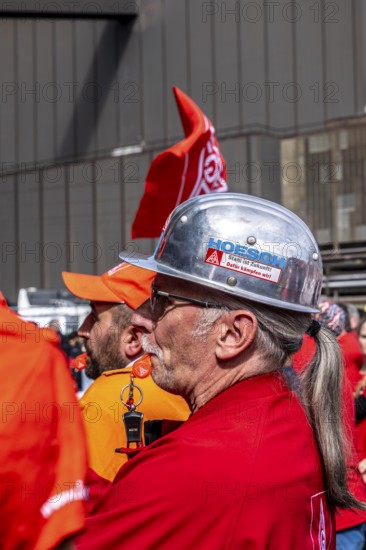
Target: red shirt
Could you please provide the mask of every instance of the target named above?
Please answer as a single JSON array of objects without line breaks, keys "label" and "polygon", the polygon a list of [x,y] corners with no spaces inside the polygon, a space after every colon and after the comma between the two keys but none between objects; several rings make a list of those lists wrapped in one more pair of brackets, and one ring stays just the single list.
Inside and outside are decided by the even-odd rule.
[{"label": "red shirt", "polygon": [[338,337],[338,341],[342,350],[343,354],[346,373],[352,387],[352,391],[354,391],[359,381],[363,379],[363,375],[359,372],[363,365],[363,356],[358,339],[357,333],[353,331],[354,332],[345,333]]},{"label": "red shirt", "polygon": [[2,412],[0,424],[1,456],[0,461],[0,545],[2,550],[49,550],[81,529],[84,523],[83,484],[86,473],[86,447],[81,417],[72,382],[63,353],[58,348],[58,337],[54,331],[37,329],[33,324],[25,322],[9,309],[0,306],[0,346],[1,400]]},{"label": "red shirt", "polygon": [[[363,355],[360,346],[357,333],[354,330],[339,337],[339,341],[345,358],[345,369],[353,392],[354,392],[358,383],[363,379],[363,374],[359,373],[363,365]],[[357,425],[355,429],[355,443],[359,460],[365,458],[366,452],[366,420],[364,417]],[[366,502],[366,493],[362,500]]]},{"label": "red shirt", "polygon": [[326,502],[321,464],[315,439],[299,400],[288,388],[280,375],[271,373],[248,379],[231,387],[214,398],[188,419],[180,428],[149,446],[120,469],[111,488],[97,504],[92,515],[87,520],[87,531],[75,540],[78,550],[123,549],[145,550],[151,548],[162,550],[212,550],[254,548],[282,550],[325,548],[334,549],[334,521]]}]

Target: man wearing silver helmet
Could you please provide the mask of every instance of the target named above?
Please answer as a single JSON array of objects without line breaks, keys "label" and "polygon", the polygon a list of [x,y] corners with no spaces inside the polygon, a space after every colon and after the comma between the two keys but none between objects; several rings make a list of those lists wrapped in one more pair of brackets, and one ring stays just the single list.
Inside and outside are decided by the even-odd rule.
[{"label": "man wearing silver helmet", "polygon": [[[161,387],[185,398],[192,412],[190,418],[172,434],[151,445],[121,469],[111,489],[98,504],[88,522],[86,533],[76,541],[79,549],[124,548],[171,550],[212,550],[254,548],[270,550],[334,549],[334,507],[363,507],[348,491],[345,459],[346,447],[340,422],[342,362],[337,342],[311,318],[316,311],[322,282],[322,267],[318,247],[309,229],[298,217],[278,204],[250,196],[226,193],[196,197],[178,206],[170,216],[153,257],[125,258],[130,262],[157,272],[150,300],[135,312],[132,322],[143,331],[143,347],[151,356],[154,380]],[[294,353],[300,349],[305,331],[315,338],[317,349],[315,357],[305,370],[297,394],[288,387],[282,373]],[[127,487],[134,488],[134,493],[126,494]]]}]

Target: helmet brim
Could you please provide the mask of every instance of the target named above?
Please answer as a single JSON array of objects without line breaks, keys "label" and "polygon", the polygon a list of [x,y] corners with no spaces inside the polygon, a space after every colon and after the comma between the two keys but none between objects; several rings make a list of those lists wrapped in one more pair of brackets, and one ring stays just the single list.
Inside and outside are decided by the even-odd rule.
[{"label": "helmet brim", "polygon": [[186,275],[183,277],[181,271],[173,269],[168,266],[161,264],[154,259],[154,256],[148,256],[141,253],[135,253],[131,254],[131,251],[125,250],[119,253],[119,258],[128,263],[137,267],[158,273],[182,279],[192,280],[194,282],[202,283],[199,278],[194,276],[190,277]]},{"label": "helmet brim", "polygon": [[128,263],[129,264],[151,271],[157,271],[157,262],[155,261],[153,256],[148,256],[144,254],[132,252],[128,250],[124,250],[119,253],[119,258]]}]

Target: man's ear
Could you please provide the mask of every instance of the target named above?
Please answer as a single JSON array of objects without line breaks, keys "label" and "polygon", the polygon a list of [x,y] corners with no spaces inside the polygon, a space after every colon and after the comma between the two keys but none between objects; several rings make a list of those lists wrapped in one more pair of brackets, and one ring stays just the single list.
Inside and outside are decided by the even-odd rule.
[{"label": "man's ear", "polygon": [[228,360],[233,358],[251,346],[255,338],[257,330],[258,323],[254,314],[247,310],[238,310],[236,311],[230,311],[220,321],[217,328],[216,347],[215,353],[219,360]]},{"label": "man's ear", "polygon": [[125,354],[129,359],[133,359],[135,355],[139,355],[142,351],[141,340],[141,335],[142,335],[141,331],[132,325],[129,325],[122,333],[121,345]]}]

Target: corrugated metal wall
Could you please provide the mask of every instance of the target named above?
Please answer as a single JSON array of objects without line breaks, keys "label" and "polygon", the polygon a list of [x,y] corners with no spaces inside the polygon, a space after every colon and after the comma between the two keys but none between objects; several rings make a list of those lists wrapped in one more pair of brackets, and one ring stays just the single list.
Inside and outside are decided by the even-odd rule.
[{"label": "corrugated metal wall", "polygon": [[[357,1],[317,2],[262,1],[142,0],[136,4],[137,16],[134,20],[8,17],[0,19],[1,102],[0,107],[0,158],[1,162],[0,211],[2,254],[0,286],[9,298],[15,299],[18,288],[25,286],[61,286],[61,269],[98,274],[117,262],[117,251],[130,241],[130,226],[140,198],[147,169],[154,155],[183,136],[171,88],[175,84],[189,94],[212,120],[218,132],[221,147],[228,164],[230,190],[250,192],[280,201],[279,154],[278,138],[322,128],[332,120],[353,117],[363,111],[362,44],[364,37],[360,5]],[[120,159],[110,157],[113,148],[141,143],[144,153]],[[131,245],[147,252],[152,250],[153,242],[144,240]]]}]

